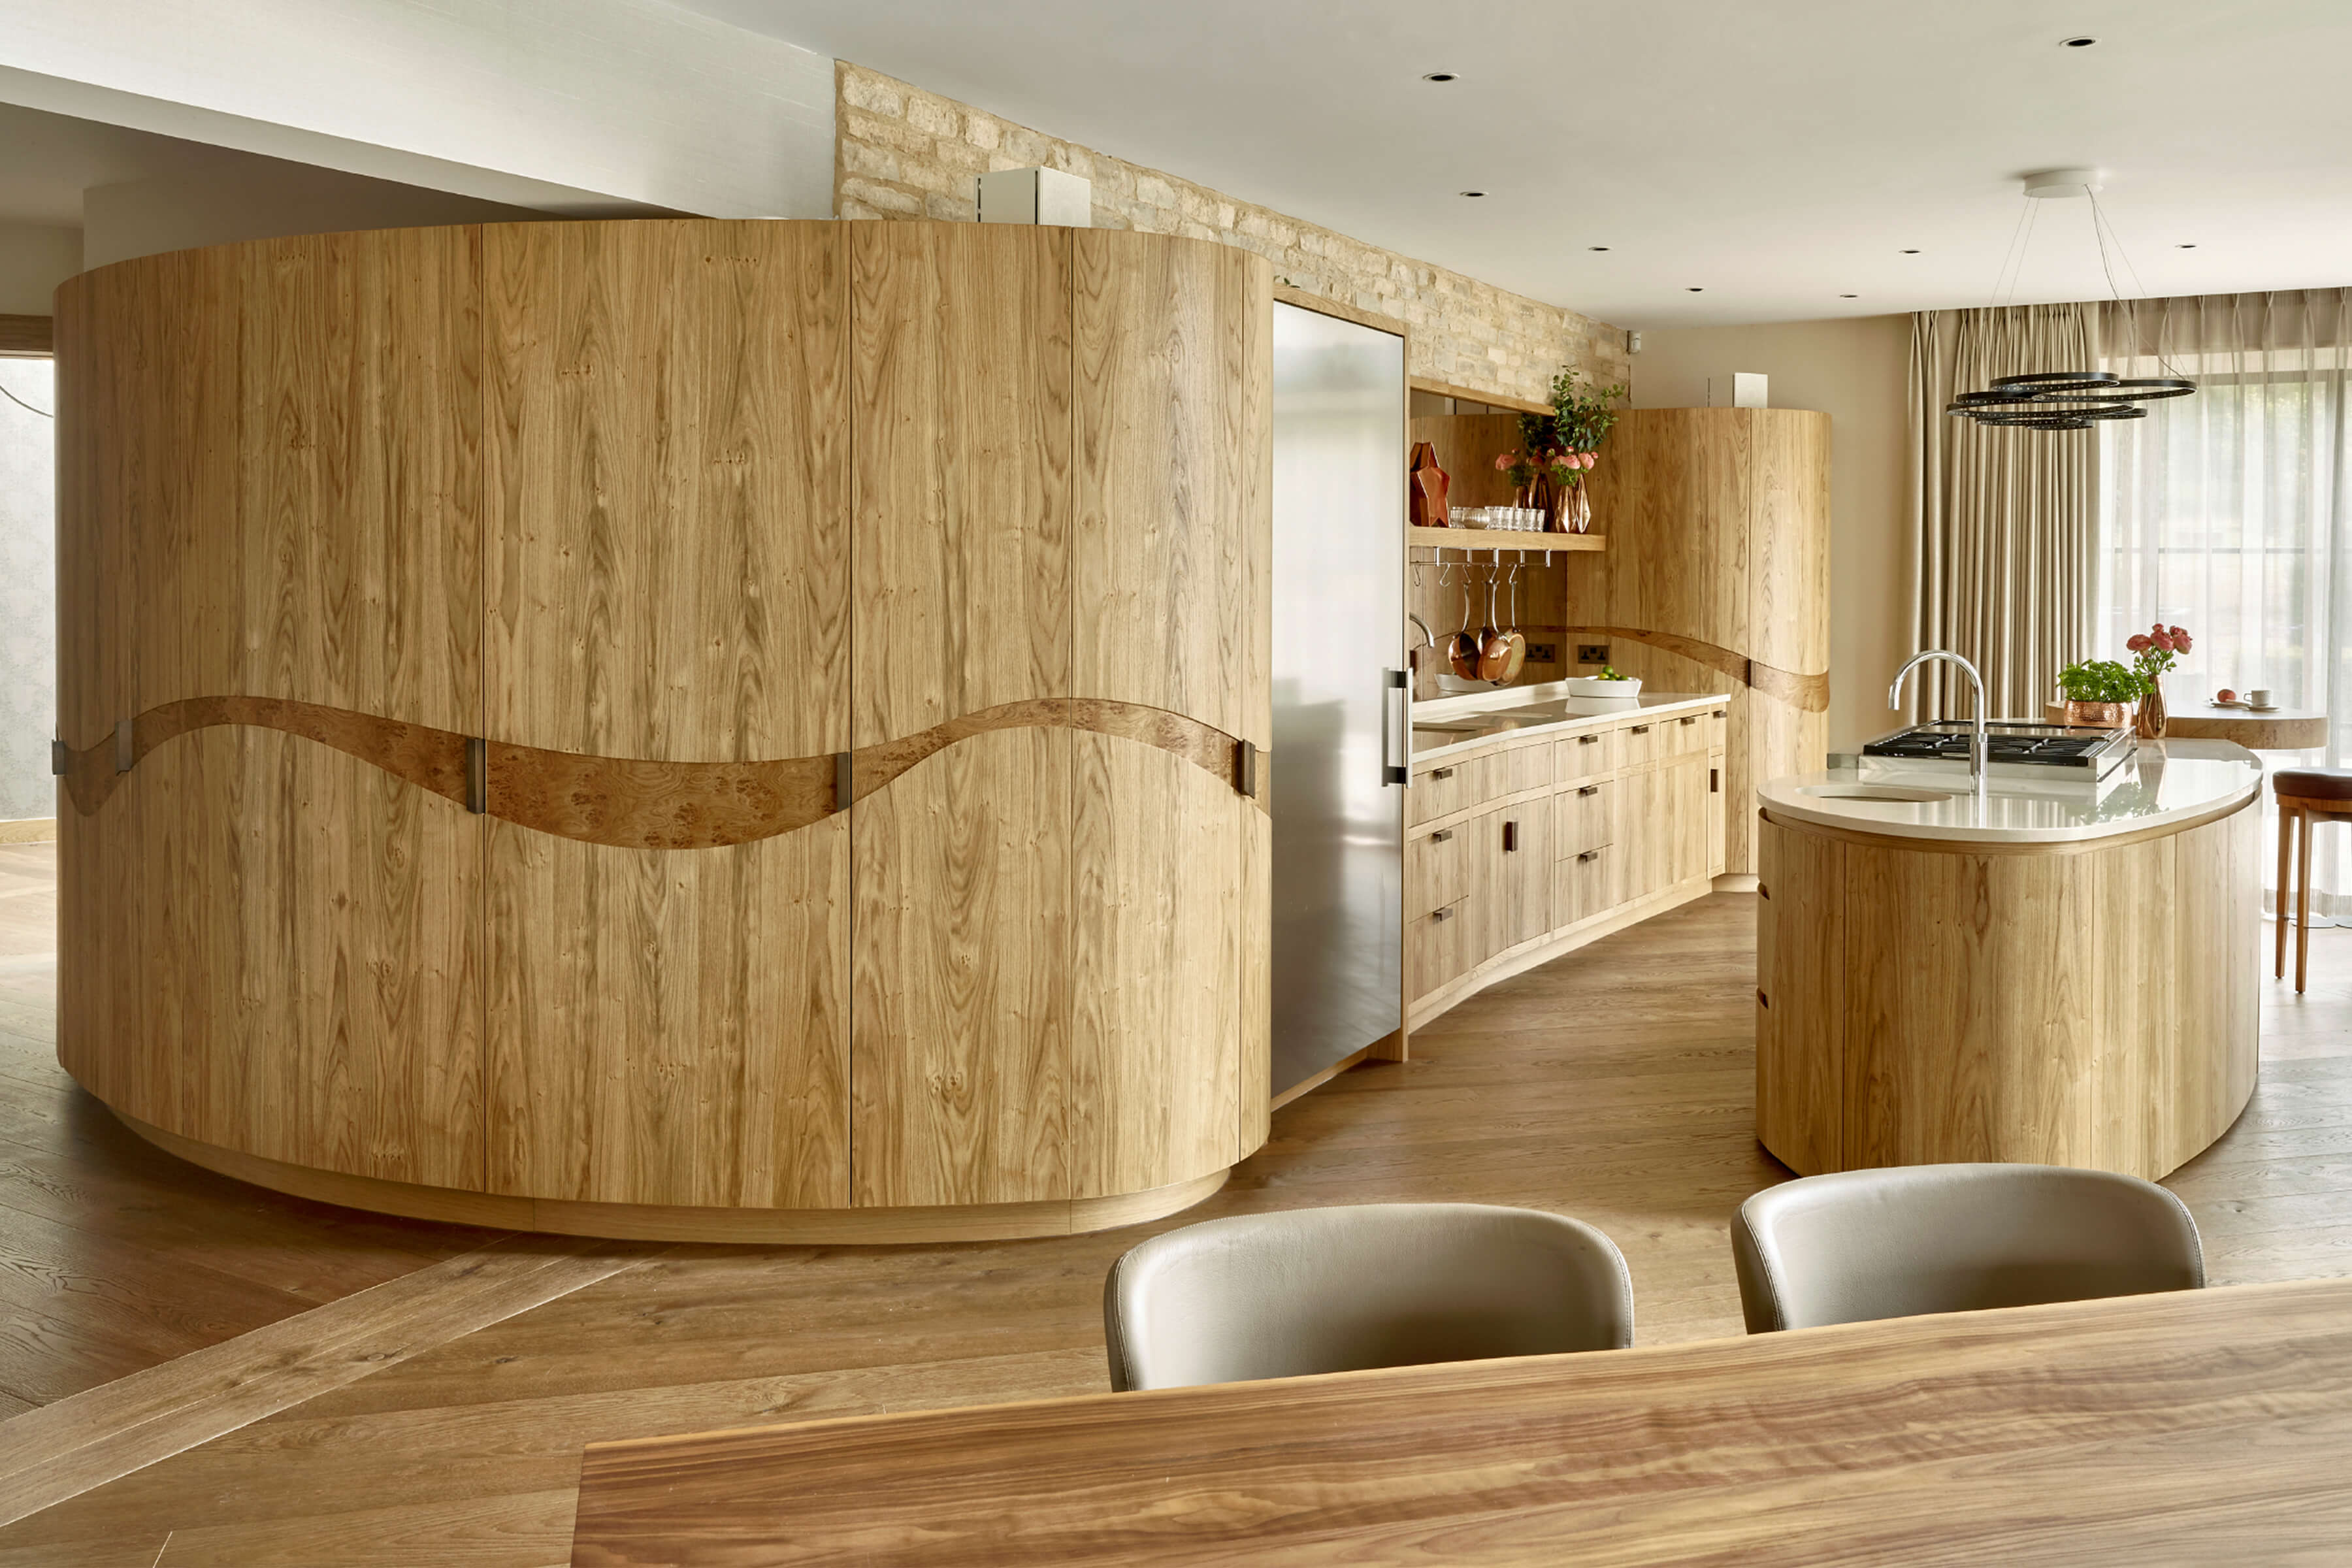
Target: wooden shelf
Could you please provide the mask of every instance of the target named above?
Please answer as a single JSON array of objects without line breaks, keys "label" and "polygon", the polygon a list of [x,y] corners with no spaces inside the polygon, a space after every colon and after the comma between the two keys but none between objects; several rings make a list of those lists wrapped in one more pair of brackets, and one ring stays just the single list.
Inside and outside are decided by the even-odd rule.
[{"label": "wooden shelf", "polygon": [[1606,549],[1606,535],[1539,532],[1523,531],[1409,527],[1409,543],[1415,547],[1430,546],[1456,549],[1566,552],[1601,552]]}]

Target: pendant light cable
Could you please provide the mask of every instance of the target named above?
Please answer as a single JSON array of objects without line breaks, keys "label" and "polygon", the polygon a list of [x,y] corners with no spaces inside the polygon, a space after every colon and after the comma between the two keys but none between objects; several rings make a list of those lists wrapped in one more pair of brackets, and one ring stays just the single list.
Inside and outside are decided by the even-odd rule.
[{"label": "pendant light cable", "polygon": [[38,416],[46,418],[55,418],[54,414],[48,411],[42,410],[28,403],[4,386],[0,386],[0,396],[5,396],[11,402]]}]

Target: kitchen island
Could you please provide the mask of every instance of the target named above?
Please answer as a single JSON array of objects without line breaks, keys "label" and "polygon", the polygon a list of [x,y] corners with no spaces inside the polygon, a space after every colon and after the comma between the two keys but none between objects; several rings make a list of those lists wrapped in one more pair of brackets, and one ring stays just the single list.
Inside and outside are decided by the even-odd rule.
[{"label": "kitchen island", "polygon": [[2141,742],[2129,759],[2097,783],[1994,775],[1979,797],[1965,773],[1845,767],[1772,781],[1760,787],[1757,1133],[1767,1150],[1799,1173],[1944,1161],[2057,1163],[2159,1178],[2209,1146],[2241,1113],[2255,1082],[2260,971],[2260,762],[2228,741]]}]

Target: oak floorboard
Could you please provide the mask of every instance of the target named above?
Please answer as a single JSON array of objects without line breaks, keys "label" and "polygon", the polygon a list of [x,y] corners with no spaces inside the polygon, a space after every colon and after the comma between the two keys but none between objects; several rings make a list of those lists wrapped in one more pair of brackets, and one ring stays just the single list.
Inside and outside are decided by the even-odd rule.
[{"label": "oak floorboard", "polygon": [[[1367,1064],[1274,1114],[1272,1139],[1206,1204],[1166,1221],[1102,1235],[925,1247],[684,1247],[225,1435],[0,1530],[0,1568],[143,1565],[173,1531],[164,1567],[447,1563],[538,1568],[566,1562],[582,1444],[729,1426],[1062,1395],[1101,1389],[1100,1284],[1110,1261],[1144,1236],[1202,1218],[1315,1204],[1445,1196],[1557,1208],[1599,1224],[1625,1251],[1635,1284],[1637,1343],[1660,1344],[1737,1333],[1739,1316],[1726,1227],[1738,1200],[1786,1174],[1754,1144],[1752,1123],[1752,895],[1718,895],[1682,908],[1474,996],[1416,1034],[1412,1062]],[[2211,1277],[2222,1284],[2352,1272],[2352,987],[2287,1003],[2265,989],[2264,1073],[2246,1120],[2173,1180],[2208,1230]],[[2352,976],[2352,931],[2314,932],[2315,973]],[[2333,1026],[2336,1050],[2308,1055]]]}]

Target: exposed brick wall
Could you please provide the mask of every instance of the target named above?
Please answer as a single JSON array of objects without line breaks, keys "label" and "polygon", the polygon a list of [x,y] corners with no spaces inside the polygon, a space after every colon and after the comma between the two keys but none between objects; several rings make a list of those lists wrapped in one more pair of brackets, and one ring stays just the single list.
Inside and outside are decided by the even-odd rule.
[{"label": "exposed brick wall", "polygon": [[1094,226],[1213,239],[1267,256],[1278,278],[1297,289],[1402,321],[1411,328],[1411,374],[1484,391],[1541,400],[1559,367],[1574,364],[1607,384],[1631,380],[1622,331],[1580,314],[1501,289],[1460,273],[1379,249],[1330,230],[1237,200],[1210,188],[1050,136],[845,61],[837,63],[835,212],[840,218],[974,219],[973,176],[992,170],[1045,165],[1092,180]]}]

